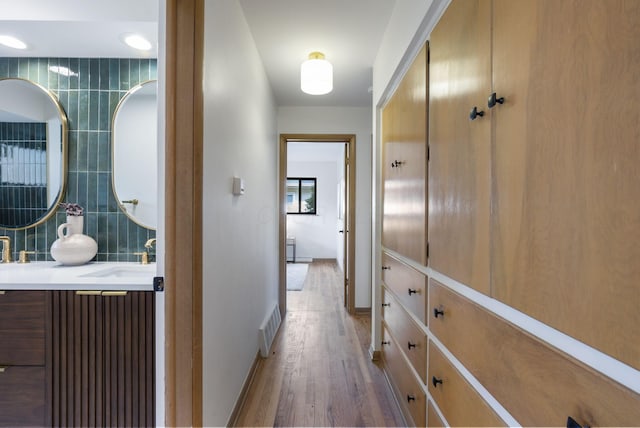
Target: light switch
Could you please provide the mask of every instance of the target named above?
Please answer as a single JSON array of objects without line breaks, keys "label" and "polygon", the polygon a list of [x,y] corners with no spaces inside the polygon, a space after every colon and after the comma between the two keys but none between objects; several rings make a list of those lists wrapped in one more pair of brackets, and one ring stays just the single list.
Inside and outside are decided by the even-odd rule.
[{"label": "light switch", "polygon": [[245,187],[244,180],[239,177],[233,177],[233,194],[236,195],[243,195],[245,190]]}]

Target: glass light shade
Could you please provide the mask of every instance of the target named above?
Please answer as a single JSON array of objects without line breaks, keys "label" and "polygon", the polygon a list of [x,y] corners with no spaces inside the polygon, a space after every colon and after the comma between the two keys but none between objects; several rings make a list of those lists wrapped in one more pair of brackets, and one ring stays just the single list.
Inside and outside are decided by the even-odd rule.
[{"label": "glass light shade", "polygon": [[309,59],[301,64],[301,90],[306,93],[313,95],[322,95],[331,92],[333,88],[333,68],[331,63],[324,59],[324,55],[318,52],[314,52],[309,55]]}]

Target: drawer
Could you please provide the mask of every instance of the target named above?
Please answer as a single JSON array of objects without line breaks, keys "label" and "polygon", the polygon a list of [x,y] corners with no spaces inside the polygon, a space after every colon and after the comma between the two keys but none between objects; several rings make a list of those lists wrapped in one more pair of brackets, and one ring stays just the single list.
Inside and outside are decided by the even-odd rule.
[{"label": "drawer", "polygon": [[22,291],[9,290],[0,292],[0,365],[45,365],[45,328],[46,306],[46,291]]},{"label": "drawer", "polygon": [[428,399],[427,406],[427,426],[431,428],[443,428],[446,426],[436,411],[432,402]]},{"label": "drawer", "polygon": [[437,404],[443,415],[451,426],[481,426],[486,427],[505,426],[505,424],[482,398],[460,374],[434,344],[430,340],[429,345],[429,371],[430,379],[428,385],[429,392]]},{"label": "drawer", "polygon": [[489,312],[434,280],[430,280],[429,293],[433,308],[437,308],[444,313],[436,318],[431,311],[430,330],[509,412],[521,424],[528,426],[564,426],[569,415],[583,426],[637,426],[640,420],[640,396],[525,332],[519,328]]},{"label": "drawer", "polygon": [[383,337],[382,356],[384,365],[396,396],[409,425],[413,424],[414,426],[423,427],[426,423],[426,395],[410,368],[397,345],[394,341],[386,328],[383,328],[382,337]]},{"label": "drawer", "polygon": [[46,398],[45,367],[38,367],[11,366],[0,370],[0,426],[43,426],[48,425],[46,419],[46,409],[45,402]]},{"label": "drawer", "polygon": [[383,287],[383,300],[382,315],[387,327],[395,340],[408,358],[415,369],[419,374],[423,382],[426,383],[427,349],[427,338],[424,332],[410,317],[388,290]]},{"label": "drawer", "polygon": [[428,306],[427,280],[426,276],[422,273],[384,252],[382,254],[382,280],[387,287],[392,290],[401,301],[405,307],[409,309],[412,313],[426,325],[425,313]]}]

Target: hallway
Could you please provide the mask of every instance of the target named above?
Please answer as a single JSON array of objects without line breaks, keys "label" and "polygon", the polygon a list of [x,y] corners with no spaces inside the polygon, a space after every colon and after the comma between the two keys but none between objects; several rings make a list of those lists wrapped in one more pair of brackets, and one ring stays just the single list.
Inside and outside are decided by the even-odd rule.
[{"label": "hallway", "polygon": [[309,267],[308,274],[302,291],[289,291],[287,297],[288,311],[272,349],[272,355],[258,363],[256,374],[235,426],[404,426],[401,415],[380,367],[371,361],[368,352],[370,341],[370,315],[349,317],[342,304],[342,275],[334,261],[314,261]]}]

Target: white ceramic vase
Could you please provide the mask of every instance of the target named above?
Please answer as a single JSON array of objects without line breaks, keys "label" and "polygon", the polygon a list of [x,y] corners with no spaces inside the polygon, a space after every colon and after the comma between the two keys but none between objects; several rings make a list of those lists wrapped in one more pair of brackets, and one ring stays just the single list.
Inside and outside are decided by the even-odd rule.
[{"label": "white ceramic vase", "polygon": [[91,260],[97,253],[97,242],[92,238],[83,234],[83,216],[67,216],[67,222],[62,224],[58,228],[58,238],[52,245],[50,251],[52,258],[64,265],[79,265],[84,264]]}]

